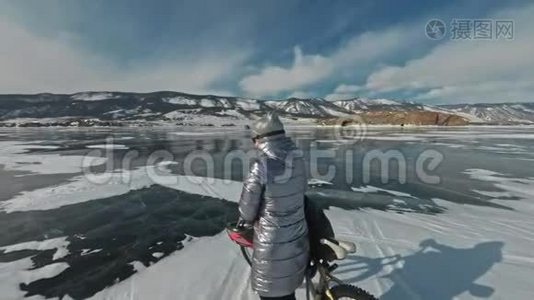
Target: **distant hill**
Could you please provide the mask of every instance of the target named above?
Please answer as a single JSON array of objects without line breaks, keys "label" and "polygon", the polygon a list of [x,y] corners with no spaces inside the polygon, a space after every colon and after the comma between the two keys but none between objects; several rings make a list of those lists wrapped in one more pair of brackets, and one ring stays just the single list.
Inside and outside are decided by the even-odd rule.
[{"label": "distant hill", "polygon": [[[534,124],[534,103],[468,104],[463,104],[432,106],[409,102],[404,102],[386,99],[376,99],[358,98],[336,101],[329,101],[319,98],[302,99],[296,98],[274,101],[268,101],[238,97],[226,97],[210,95],[195,95],[177,92],[164,91],[149,93],[105,92],[87,92],[71,94],[0,95],[0,121],[5,125],[19,125],[41,123],[48,123],[58,125],[78,124],[89,125],[93,124],[108,125],[115,125],[129,122],[141,125],[146,122],[170,122],[187,125],[233,125],[245,122],[269,111],[274,111],[286,118],[321,119],[344,118],[365,114],[369,119],[373,116],[384,116],[390,113],[403,113],[407,120],[414,120],[412,116],[421,115],[410,112],[433,112],[448,116],[457,116],[469,123],[498,124]],[[383,118],[379,120],[388,120],[392,118]]]}]

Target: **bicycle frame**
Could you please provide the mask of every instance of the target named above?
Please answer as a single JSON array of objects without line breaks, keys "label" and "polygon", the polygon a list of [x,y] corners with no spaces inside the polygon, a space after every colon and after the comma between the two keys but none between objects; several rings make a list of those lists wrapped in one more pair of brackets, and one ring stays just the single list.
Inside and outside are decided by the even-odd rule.
[{"label": "bicycle frame", "polygon": [[329,283],[334,282],[338,284],[344,284],[344,282],[331,274],[331,270],[335,269],[338,265],[329,265],[325,262],[315,265],[317,266],[317,270],[319,274],[319,282],[315,286],[307,274],[307,290],[311,291],[313,300],[323,300],[323,295],[328,295],[326,296],[331,297],[328,292],[329,288],[330,288]]}]

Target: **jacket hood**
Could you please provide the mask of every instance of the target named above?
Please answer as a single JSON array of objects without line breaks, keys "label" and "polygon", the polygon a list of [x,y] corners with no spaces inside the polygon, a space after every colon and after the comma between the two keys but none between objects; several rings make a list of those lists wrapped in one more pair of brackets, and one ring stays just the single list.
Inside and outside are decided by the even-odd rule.
[{"label": "jacket hood", "polygon": [[265,137],[260,140],[259,149],[260,153],[270,158],[283,160],[290,154],[298,149],[292,140],[284,134],[276,135]]},{"label": "jacket hood", "polygon": [[260,136],[260,137],[268,135],[272,133],[280,132],[284,130],[284,127],[278,116],[274,113],[269,112],[264,116],[253,122],[251,129],[254,136]]}]

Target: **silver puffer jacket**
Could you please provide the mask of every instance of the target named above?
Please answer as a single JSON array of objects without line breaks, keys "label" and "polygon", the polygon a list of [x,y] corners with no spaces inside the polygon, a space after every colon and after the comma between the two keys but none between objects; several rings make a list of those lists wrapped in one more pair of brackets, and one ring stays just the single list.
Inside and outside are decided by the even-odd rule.
[{"label": "silver puffer jacket", "polygon": [[255,226],[251,281],[252,288],[262,297],[278,297],[291,294],[302,284],[308,262],[309,251],[308,232],[304,210],[304,195],[307,184],[303,155],[295,146],[291,139],[282,134],[263,138],[261,141],[259,158],[252,164],[249,176],[245,182],[239,205],[241,218],[249,222],[254,222]]}]

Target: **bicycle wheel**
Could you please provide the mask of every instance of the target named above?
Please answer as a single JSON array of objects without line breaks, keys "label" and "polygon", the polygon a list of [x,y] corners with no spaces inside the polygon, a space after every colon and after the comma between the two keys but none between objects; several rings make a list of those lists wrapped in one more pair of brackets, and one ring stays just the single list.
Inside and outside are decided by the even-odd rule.
[{"label": "bicycle wheel", "polygon": [[322,298],[325,300],[349,299],[358,300],[378,300],[378,299],[366,291],[358,287],[351,285],[343,284],[341,285],[337,285],[331,288],[330,292],[333,298],[326,295]]}]

